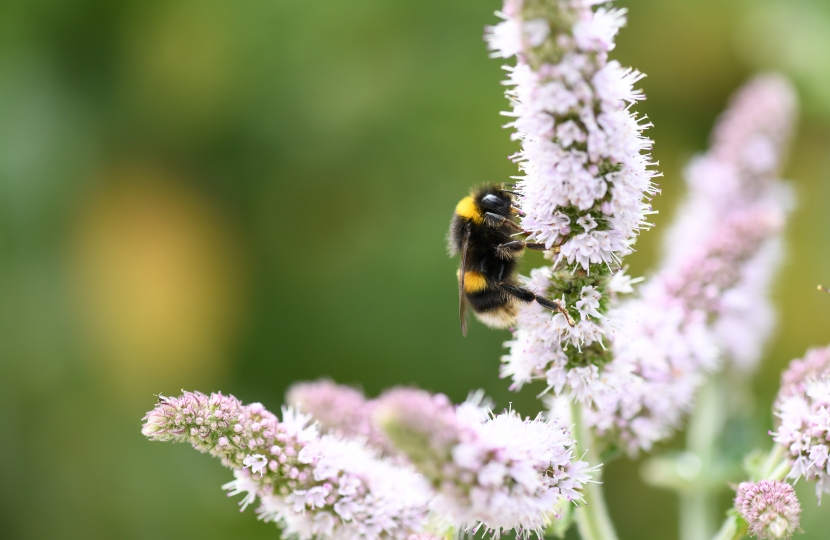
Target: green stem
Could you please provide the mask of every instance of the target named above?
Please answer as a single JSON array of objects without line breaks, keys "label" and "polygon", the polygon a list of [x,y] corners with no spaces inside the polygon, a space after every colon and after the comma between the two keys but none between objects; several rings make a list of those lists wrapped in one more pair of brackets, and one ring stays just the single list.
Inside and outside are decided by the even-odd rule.
[{"label": "green stem", "polygon": [[785,458],[786,450],[782,445],[775,443],[759,471],[757,481],[764,480],[782,480],[788,469],[789,464]]},{"label": "green stem", "polygon": [[711,540],[737,540],[744,537],[746,531],[741,526],[737,517],[733,515],[729,515],[726,519],[721,528]]},{"label": "green stem", "polygon": [[[582,540],[617,540],[617,536],[610,518],[605,502],[601,483],[602,467],[598,467],[593,474],[592,482],[587,484],[583,493],[584,501],[576,510],[576,523]],[[582,405],[576,404],[571,407],[577,440],[577,451],[584,454],[584,459],[592,466],[601,465],[597,442],[583,420]]]},{"label": "green stem", "polygon": [[709,494],[704,492],[695,490],[690,492],[681,492],[680,497],[680,510],[679,515],[681,540],[705,540],[711,537],[714,530],[714,518],[716,510]]},{"label": "green stem", "polygon": [[691,416],[687,433],[687,454],[696,461],[697,469],[688,489],[680,491],[680,540],[706,540],[714,534],[717,522],[716,492],[704,477],[715,469],[717,439],[723,428],[725,403],[724,384],[713,376],[703,387],[698,396],[696,406]]}]

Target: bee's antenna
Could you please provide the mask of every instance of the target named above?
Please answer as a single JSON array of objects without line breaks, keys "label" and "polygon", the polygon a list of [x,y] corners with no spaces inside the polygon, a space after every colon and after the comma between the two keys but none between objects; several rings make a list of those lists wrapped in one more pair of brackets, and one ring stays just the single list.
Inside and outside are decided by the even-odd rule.
[{"label": "bee's antenna", "polygon": [[514,195],[518,196],[522,196],[522,194],[514,191],[504,189],[501,191]]}]

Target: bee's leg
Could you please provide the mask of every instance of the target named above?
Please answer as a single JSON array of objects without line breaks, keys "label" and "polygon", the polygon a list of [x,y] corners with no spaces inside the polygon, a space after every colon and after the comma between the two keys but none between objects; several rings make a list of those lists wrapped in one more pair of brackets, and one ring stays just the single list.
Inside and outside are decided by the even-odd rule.
[{"label": "bee's leg", "polygon": [[530,290],[520,286],[502,282],[498,284],[503,292],[521,301],[529,303],[536,300],[536,295]]},{"label": "bee's leg", "polygon": [[499,283],[500,288],[506,293],[521,301],[528,302],[535,301],[545,308],[562,314],[565,318],[570,327],[575,326],[575,322],[569,313],[566,307],[562,301],[554,299],[550,299],[537,295],[528,289],[523,287],[506,283]]},{"label": "bee's leg", "polygon": [[517,231],[523,232],[521,226],[504,216],[494,213],[490,212],[486,212],[484,216],[485,218],[484,220],[486,225],[493,228],[499,228],[505,225],[512,228]]},{"label": "bee's leg", "polygon": [[497,257],[503,260],[514,260],[520,256],[523,252],[526,244],[524,241],[513,241],[498,245],[495,249]]},{"label": "bee's leg", "polygon": [[499,258],[510,260],[515,259],[525,248],[540,251],[546,251],[547,249],[543,243],[533,243],[517,240],[518,241],[513,241],[502,244],[496,247],[496,253]]},{"label": "bee's leg", "polygon": [[536,295],[535,300],[541,305],[547,309],[561,313],[565,318],[569,326],[574,327],[576,324],[562,300],[550,299]]}]

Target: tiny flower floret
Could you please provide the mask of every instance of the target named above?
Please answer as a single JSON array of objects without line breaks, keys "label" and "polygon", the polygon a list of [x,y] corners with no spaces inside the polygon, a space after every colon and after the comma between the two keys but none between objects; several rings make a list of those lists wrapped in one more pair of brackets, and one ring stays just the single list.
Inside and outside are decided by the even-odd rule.
[{"label": "tiny flower floret", "polygon": [[268,463],[268,459],[264,455],[258,454],[248,455],[243,461],[244,468],[251,467],[252,473],[258,473],[262,476]]}]

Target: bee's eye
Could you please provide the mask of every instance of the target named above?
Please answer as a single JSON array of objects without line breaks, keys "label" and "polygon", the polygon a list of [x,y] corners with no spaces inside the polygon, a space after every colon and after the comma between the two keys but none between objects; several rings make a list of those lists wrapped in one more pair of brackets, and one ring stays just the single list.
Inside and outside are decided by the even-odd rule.
[{"label": "bee's eye", "polygon": [[498,208],[504,205],[504,201],[497,196],[493,194],[487,194],[482,199],[482,205],[494,208]]}]

